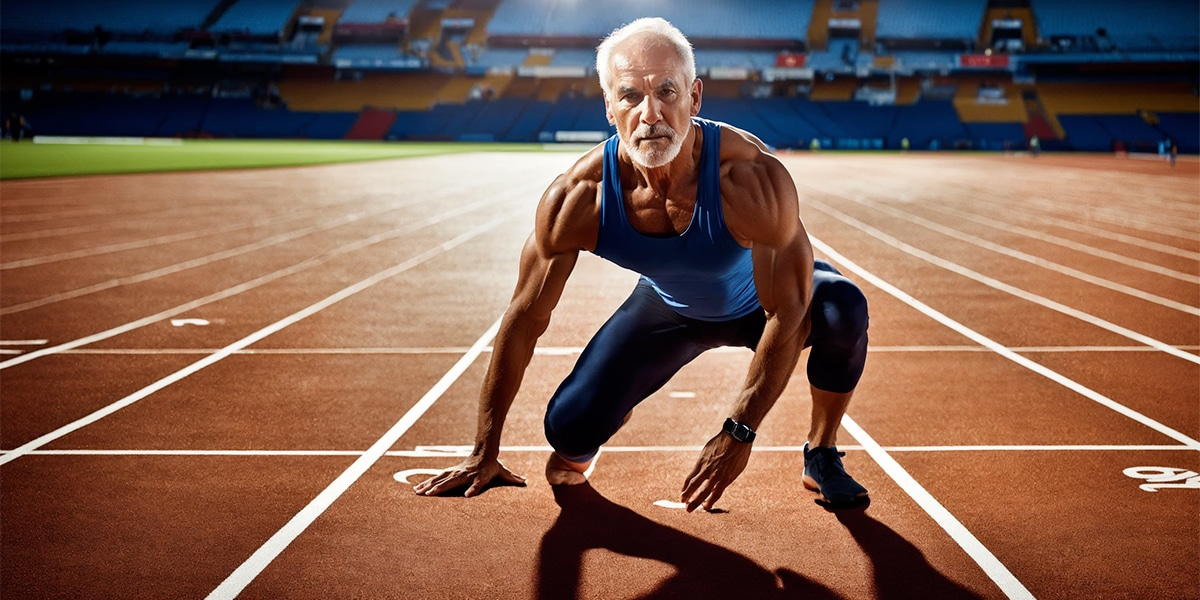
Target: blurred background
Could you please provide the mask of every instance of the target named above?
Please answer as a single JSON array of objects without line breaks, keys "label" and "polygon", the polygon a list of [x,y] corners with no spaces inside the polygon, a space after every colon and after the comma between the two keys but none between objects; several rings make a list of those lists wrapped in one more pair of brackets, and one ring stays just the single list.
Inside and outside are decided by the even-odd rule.
[{"label": "blurred background", "polygon": [[1035,135],[1042,150],[1167,153],[1173,141],[1181,154],[1200,152],[1200,4],[1193,0],[689,0],[173,0],[5,0],[0,7],[0,103],[8,136],[81,136],[545,142],[595,142],[611,135],[594,69],[595,46],[610,30],[641,16],[662,16],[691,37],[705,91],[701,115],[749,129],[774,147],[799,149],[1026,150]]}]

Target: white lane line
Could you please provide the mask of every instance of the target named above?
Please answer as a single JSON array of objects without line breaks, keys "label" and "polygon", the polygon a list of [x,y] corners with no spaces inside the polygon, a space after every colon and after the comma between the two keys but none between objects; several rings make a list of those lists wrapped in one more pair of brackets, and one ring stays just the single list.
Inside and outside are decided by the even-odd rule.
[{"label": "white lane line", "polygon": [[126,276],[67,291],[22,303],[0,308],[0,315],[20,312],[122,286],[143,282],[211,264],[321,232],[330,230],[366,218],[379,215],[408,206],[414,202],[390,205],[386,207],[349,214],[322,223],[283,233],[257,241],[138,274]]},{"label": "white lane line", "polygon": [[[247,222],[239,221],[233,224],[177,233],[139,240],[65,252],[0,263],[0,270],[8,270],[106,254],[144,248],[228,233],[267,226],[277,223],[297,220],[300,216],[290,214],[259,219]],[[6,236],[1,240],[12,241]]]},{"label": "white lane line", "polygon": [[434,258],[497,226],[514,215],[508,214],[471,229],[414,257],[348,287],[312,305],[251,334],[192,364],[118,401],[29,442],[0,457],[1,466],[37,448],[93,423],[232,355],[237,351],[259,341],[332,305]]},{"label": "white lane line", "polygon": [[1200,308],[1153,294],[1140,289],[1115,282],[1048,260],[992,242],[974,235],[968,234],[907,212],[872,201],[852,198],[839,194],[827,194],[837,196],[863,205],[906,221],[917,224],[944,235],[994,252],[1021,261],[1083,281],[1090,284],[1196,316],[1200,316]]},{"label": "white lane line", "polygon": [[0,346],[32,346],[43,345],[49,342],[45,339],[41,339],[39,340],[0,340]]},{"label": "white lane line", "polygon": [[[1136,229],[1158,235],[1168,235],[1192,242],[1196,239],[1198,233],[1194,230],[1187,230],[1150,219],[1132,217],[1120,210],[1102,207],[1068,207],[1067,210],[1082,208],[1086,211],[1086,216],[1092,219],[1128,228]],[[1026,198],[1025,202],[1032,205],[1041,205],[1044,209],[1056,214],[1064,209],[1062,202],[1036,197]],[[1183,224],[1182,220],[1172,220],[1173,222]],[[1195,225],[1190,220],[1187,225]]]},{"label": "white lane line", "polygon": [[984,571],[1001,589],[1010,598],[1034,598],[1027,588],[959,521],[866,433],[853,419],[847,415],[842,418],[842,426],[862,445],[864,449],[902,489],[918,503]]},{"label": "white lane line", "polygon": [[[368,347],[314,348],[264,348],[239,350],[238,355],[380,355],[461,354],[466,351],[467,347]],[[218,350],[213,348],[79,348],[63,351],[62,354],[85,355],[169,355],[208,354]],[[1009,349],[1019,353],[1136,353],[1159,352],[1156,348],[1140,346],[1014,346]],[[875,346],[868,348],[868,353],[992,353],[990,349],[976,345],[968,346],[953,345],[937,346]],[[580,354],[584,347],[557,347],[547,346],[535,348],[535,354],[547,356],[562,356]],[[738,348],[716,348],[707,353],[749,353],[749,350]],[[1175,346],[1183,351],[1200,352],[1200,345]],[[492,352],[493,348],[489,347],[483,351]]]},{"label": "white lane line", "polygon": [[71,350],[120,335],[157,322],[165,320],[217,301],[222,300],[325,263],[335,258],[452,218],[489,204],[495,201],[484,200],[462,206],[440,215],[408,223],[399,228],[347,244],[288,267],[195,300],[108,330],[26,354],[0,363],[1,370],[45,356]]},{"label": "white lane line", "polygon": [[[367,452],[360,450],[233,450],[224,449],[40,449],[27,452],[28,456],[109,456],[236,457],[359,457]],[[1106,445],[972,445],[950,446],[880,446],[885,452],[893,453],[1019,452],[1142,452],[1177,451],[1196,452],[1197,449],[1182,445],[1128,445],[1110,444]],[[389,450],[383,454],[388,457],[423,458],[459,458],[469,456],[473,446],[465,445],[419,445],[410,450]],[[604,446],[603,453],[630,454],[664,452],[694,453],[704,449],[699,445],[681,446]],[[554,451],[549,445],[509,445],[501,447],[501,453],[548,453]],[[804,446],[755,446],[751,451],[762,453],[801,453]],[[848,451],[865,450],[860,444],[838,445],[839,450]],[[8,452],[0,449],[0,455]]]},{"label": "white lane line", "polygon": [[[833,207],[815,200],[809,200],[810,204],[880,240],[885,243],[928,262],[1017,297],[1048,308],[1154,348],[1166,353],[1196,364],[1200,364],[1200,356],[1185,352],[1169,344],[1110,322],[1080,310],[1076,309],[997,280],[912,246]],[[907,299],[912,297],[904,294]]]},{"label": "white lane line", "polygon": [[991,227],[1006,232],[1011,232],[1087,254],[1187,282],[1200,284],[1200,276],[1179,271],[1085,244],[1044,232],[1027,228],[1008,222],[1001,221],[947,206],[928,204],[925,208]]},{"label": "white lane line", "polygon": [[[851,261],[817,238],[811,238],[812,245],[837,263],[927,316],[1002,356],[1091,400],[1190,447],[1200,449],[1200,442],[1180,432],[1117,402],[1073,380],[1022,356],[993,340],[948,317]],[[1200,362],[1200,357],[1185,354],[1193,362]]]},{"label": "white lane line", "polygon": [[1048,224],[1068,230],[1086,234],[1165,254],[1193,260],[1200,260],[1200,252],[1192,251],[1097,227],[1043,213],[1039,214],[1032,214],[1022,207],[1009,205],[1003,207],[1005,214],[1015,216],[1041,225]]},{"label": "white lane line", "polygon": [[467,369],[497,333],[502,319],[497,319],[493,325],[473,344],[471,348],[411,409],[359,458],[236,569],[215,589],[206,597],[211,600],[232,599],[242,592],[268,565],[392,447]]}]

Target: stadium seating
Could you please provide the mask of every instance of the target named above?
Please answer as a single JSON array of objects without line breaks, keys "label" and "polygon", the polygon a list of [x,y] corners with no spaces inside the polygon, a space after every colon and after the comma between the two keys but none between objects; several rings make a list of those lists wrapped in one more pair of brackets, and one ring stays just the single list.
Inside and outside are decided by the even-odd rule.
[{"label": "stadium seating", "polygon": [[407,18],[409,13],[416,4],[416,0],[353,0],[342,14],[340,21],[344,23],[383,23],[390,17],[401,18]]},{"label": "stadium seating", "polygon": [[734,8],[723,0],[691,0],[687,2],[664,2],[648,5],[642,0],[610,0],[603,2],[562,2],[548,3],[543,0],[504,0],[488,25],[489,35],[530,36],[602,36],[638,16],[662,16],[693,37],[734,38],[801,39],[807,30],[814,0],[765,0],[741,3]]},{"label": "stadium seating", "polygon": [[988,0],[880,0],[879,5],[876,38],[972,39],[976,38]]},{"label": "stadium seating", "polygon": [[288,21],[299,4],[298,0],[238,0],[227,9],[209,30],[215,32],[240,32],[258,36],[279,36],[286,26]]},{"label": "stadium seating", "polygon": [[[41,134],[95,135],[293,137],[538,141],[610,134],[594,72],[595,43],[612,29],[642,15],[660,15],[672,21],[692,38],[705,93],[701,115],[749,129],[773,146],[852,148],[897,148],[905,138],[911,148],[1018,149],[1035,132],[1051,147],[1106,152],[1115,142],[1140,147],[1173,137],[1184,152],[1197,152],[1197,7],[1194,2],[1095,0],[1084,10],[1069,0],[1032,0],[1018,12],[1035,16],[1041,37],[1069,36],[1092,40],[1085,49],[1066,53],[1061,47],[1036,48],[975,69],[959,60],[987,31],[986,22],[1004,8],[986,0],[765,0],[733,4],[723,0],[610,0],[603,2],[527,0],[345,0],[317,5],[296,0],[183,0],[147,8],[146,0],[48,0],[5,4],[0,55],[56,55],[70,66],[38,70],[37,61],[6,61],[0,104],[20,107]],[[322,47],[291,48],[284,40],[300,16],[320,13],[328,22]],[[827,19],[850,14],[862,32],[831,32]],[[255,101],[270,80],[277,87],[285,107]],[[334,23],[366,25],[361,34],[329,36]],[[1154,62],[1145,74],[1134,68],[1142,60]],[[1082,70],[1070,66],[1087,60],[1099,65]],[[777,80],[777,63],[792,68]],[[460,18],[460,26],[445,29],[444,22]],[[1139,47],[1163,52],[1137,54]]]},{"label": "stadium seating", "polygon": [[43,0],[38,2],[5,2],[3,9],[3,28],[4,32],[21,31],[55,33],[70,29],[91,32],[97,25],[110,32],[147,32],[172,33],[185,29],[199,29],[209,14],[217,7],[219,0],[177,0],[170,2],[148,4],[145,0],[107,0],[100,2],[93,0]]},{"label": "stadium seating", "polygon": [[1123,0],[1089,0],[1084,8],[1077,2],[1069,0],[1033,0],[1032,5],[1042,35],[1047,38],[1057,35],[1096,36],[1099,29],[1104,29],[1107,36],[1117,40],[1131,41],[1148,36],[1190,39],[1194,45],[1200,26],[1200,8],[1195,2],[1174,0],[1144,0],[1134,3]]}]

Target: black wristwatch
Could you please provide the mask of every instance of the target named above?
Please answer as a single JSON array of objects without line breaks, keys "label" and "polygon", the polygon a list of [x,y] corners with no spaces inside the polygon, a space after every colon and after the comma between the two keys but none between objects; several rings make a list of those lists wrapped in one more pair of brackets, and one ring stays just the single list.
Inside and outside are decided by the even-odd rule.
[{"label": "black wristwatch", "polygon": [[727,418],[723,426],[723,431],[727,433],[737,441],[746,443],[753,442],[756,436],[756,432],[748,426],[742,423],[735,421],[731,418]]}]

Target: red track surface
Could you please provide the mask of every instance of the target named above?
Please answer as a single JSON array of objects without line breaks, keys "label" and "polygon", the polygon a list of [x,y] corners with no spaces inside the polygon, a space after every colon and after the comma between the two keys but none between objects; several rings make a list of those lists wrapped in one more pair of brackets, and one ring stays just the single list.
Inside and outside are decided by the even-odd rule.
[{"label": "red track surface", "polygon": [[633,285],[633,276],[590,256],[583,258],[536,356],[505,431],[505,464],[530,477],[527,488],[498,487],[475,499],[417,497],[399,479],[451,465],[473,435],[475,403],[493,325],[511,294],[518,251],[542,188],[575,157],[568,154],[499,154],[439,157],[300,169],[18,181],[0,184],[0,394],[0,597],[17,598],[547,598],[1200,598],[1200,195],[1198,166],[1100,156],[785,155],[802,191],[803,217],[819,252],[864,288],[872,307],[872,355],[839,439],[850,471],[872,491],[866,510],[827,513],[799,483],[809,399],[802,368],[761,430],[749,468],[710,514],[655,505],[677,497],[701,445],[718,429],[750,357],[739,350],[706,354],[642,406],[601,456],[589,486],[553,491],[540,476],[547,452],[540,426],[543,406],[581,347]]}]

